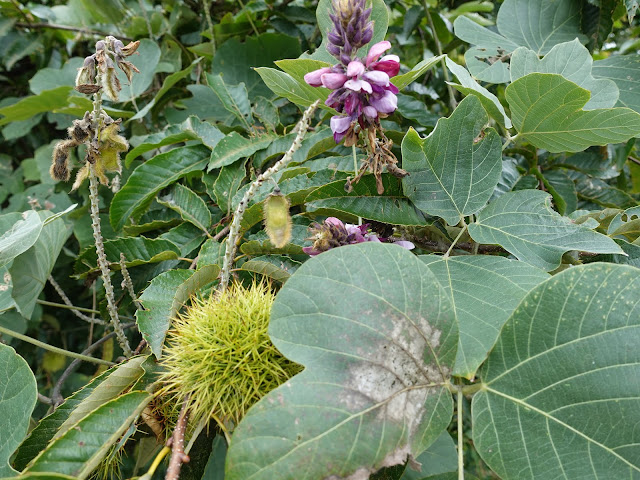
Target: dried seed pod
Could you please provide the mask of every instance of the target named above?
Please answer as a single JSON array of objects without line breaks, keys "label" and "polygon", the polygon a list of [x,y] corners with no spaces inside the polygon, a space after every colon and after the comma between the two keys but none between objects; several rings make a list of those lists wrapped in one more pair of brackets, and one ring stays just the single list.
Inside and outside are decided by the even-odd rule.
[{"label": "dried seed pod", "polygon": [[104,93],[112,100],[117,102],[118,100],[119,91],[121,90],[121,85],[119,80],[116,74],[115,67],[112,60],[110,58],[106,58],[104,72],[101,76],[101,81]]},{"label": "dried seed pod", "polygon": [[289,201],[280,191],[277,187],[272,194],[268,196],[264,203],[263,207],[265,228],[267,234],[272,244],[277,248],[282,248],[291,240],[292,222],[289,213]]},{"label": "dried seed pod", "polygon": [[130,56],[136,52],[139,46],[140,42],[141,41],[134,41],[136,42],[131,42],[125,46],[121,49],[123,55],[126,56]]},{"label": "dried seed pod", "polygon": [[70,177],[70,172],[68,166],[68,160],[70,149],[78,144],[72,140],[65,140],[57,143],[54,149],[52,159],[52,164],[50,168],[50,174],[53,179],[60,181],[68,181]]},{"label": "dried seed pod", "polygon": [[102,87],[103,86],[92,84],[80,84],[75,87],[75,89],[80,93],[89,95],[98,92]]},{"label": "dried seed pod", "polygon": [[96,56],[92,55],[85,58],[84,62],[82,67],[78,69],[78,73],[76,77],[76,86],[79,86],[89,84],[93,84],[95,80],[95,57]]}]

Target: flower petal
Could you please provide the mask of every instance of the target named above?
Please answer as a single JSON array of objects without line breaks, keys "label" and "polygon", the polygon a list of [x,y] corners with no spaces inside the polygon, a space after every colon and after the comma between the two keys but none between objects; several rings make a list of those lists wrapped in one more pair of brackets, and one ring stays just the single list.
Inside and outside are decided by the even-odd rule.
[{"label": "flower petal", "polygon": [[399,241],[395,241],[394,244],[410,250],[414,249],[416,247],[415,246],[412,242],[403,240],[397,240]]},{"label": "flower petal", "polygon": [[371,105],[376,108],[377,111],[381,113],[385,113],[389,114],[395,111],[397,107],[397,96],[390,91],[386,91],[383,96],[377,97],[371,97],[370,100]]},{"label": "flower petal", "polygon": [[362,64],[360,60],[354,60],[349,63],[347,67],[347,76],[352,77],[356,77],[361,75],[365,72],[365,68],[363,64]]},{"label": "flower petal", "polygon": [[393,59],[389,59],[385,60],[385,58],[390,57],[398,57],[394,55],[389,55],[384,57],[379,61],[373,63],[370,67],[372,70],[385,72],[389,77],[395,77],[399,72],[400,66],[399,62]]},{"label": "flower petal", "polygon": [[373,45],[369,51],[366,60],[366,65],[368,68],[370,64],[375,61],[387,50],[391,48],[391,43],[388,41],[382,41]]},{"label": "flower petal", "polygon": [[[330,121],[331,130],[335,133],[340,133],[340,134],[344,133],[348,130],[350,126],[352,121],[350,117],[342,116],[333,116]],[[329,217],[332,218],[334,217]]]},{"label": "flower petal", "polygon": [[345,224],[342,221],[335,217],[330,217],[326,218],[324,223],[330,225],[337,226],[335,227],[345,228]]},{"label": "flower petal", "polygon": [[372,119],[376,119],[378,115],[378,111],[372,106],[369,105],[363,108],[363,113],[368,117]]},{"label": "flower petal", "polygon": [[348,78],[346,75],[339,73],[324,73],[321,77],[321,81],[323,86],[332,90],[338,89],[343,86]]},{"label": "flower petal", "polygon": [[321,76],[331,72],[331,68],[325,67],[320,69],[307,73],[304,77],[305,82],[311,86],[318,87],[322,86]]},{"label": "flower petal", "polygon": [[378,71],[374,70],[366,72],[363,76],[363,79],[373,84],[384,86],[389,86],[389,78],[388,74],[383,71]]}]

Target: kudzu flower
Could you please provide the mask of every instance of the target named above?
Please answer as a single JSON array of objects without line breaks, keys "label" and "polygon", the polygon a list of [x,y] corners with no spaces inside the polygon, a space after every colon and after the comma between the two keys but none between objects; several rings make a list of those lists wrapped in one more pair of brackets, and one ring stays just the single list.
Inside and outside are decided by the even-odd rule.
[{"label": "kudzu flower", "polygon": [[311,229],[313,245],[309,247],[303,247],[303,252],[311,256],[314,256],[331,249],[341,246],[366,242],[390,242],[410,250],[416,247],[412,242],[401,240],[395,240],[379,237],[375,232],[368,232],[370,224],[356,225],[345,223],[334,217],[328,217],[323,224],[315,223],[311,225]]},{"label": "kudzu flower", "polygon": [[[307,73],[304,78],[307,83],[314,87],[325,87],[332,91],[325,103],[336,110],[339,114],[331,118],[330,124],[336,144],[344,140],[345,146],[357,145],[361,131],[364,135],[364,145],[369,155],[355,179],[357,182],[367,168],[375,174],[379,194],[383,192],[381,177],[382,166],[387,166],[388,171],[399,178],[408,174],[396,166],[397,160],[391,152],[392,142],[385,136],[379,121],[397,110],[397,98],[398,88],[389,80],[398,74],[400,69],[399,57],[395,55],[382,55],[392,47],[389,41],[381,41],[371,46],[366,57],[362,59],[356,56],[357,50],[370,42],[373,35],[373,25],[370,19],[371,9],[365,9],[365,0],[334,0],[333,5],[334,13],[330,15],[333,23],[333,29],[327,33],[328,44],[327,49],[340,63]],[[352,188],[350,179],[347,183],[347,189]]]}]

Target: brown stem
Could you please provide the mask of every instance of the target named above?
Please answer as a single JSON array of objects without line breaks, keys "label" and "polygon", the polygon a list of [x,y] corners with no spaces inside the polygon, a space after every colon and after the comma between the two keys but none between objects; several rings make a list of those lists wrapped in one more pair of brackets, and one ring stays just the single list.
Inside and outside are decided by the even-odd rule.
[{"label": "brown stem", "polygon": [[[16,22],[14,25],[21,28],[48,29],[60,30],[76,32],[83,33],[89,35],[99,36],[104,37],[112,34],[84,28],[44,22],[36,23]],[[133,39],[123,36],[119,35],[119,38],[122,40],[132,41]]]},{"label": "brown stem", "polygon": [[176,426],[172,435],[166,445],[172,448],[172,453],[171,457],[165,478],[165,480],[178,480],[182,464],[190,462],[190,457],[184,453],[184,442],[188,416],[188,396],[184,401]]}]

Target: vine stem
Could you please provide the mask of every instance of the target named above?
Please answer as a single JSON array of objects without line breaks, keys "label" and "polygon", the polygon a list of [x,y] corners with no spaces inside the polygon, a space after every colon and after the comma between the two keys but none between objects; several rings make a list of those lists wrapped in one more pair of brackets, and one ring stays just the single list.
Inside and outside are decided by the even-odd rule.
[{"label": "vine stem", "polygon": [[[102,313],[98,310],[75,306],[68,306],[64,304],[46,301],[38,299],[37,298],[36,303],[43,305],[64,309],[75,309],[82,312],[96,314]],[[130,317],[121,315],[119,318],[131,321],[135,321],[134,317]],[[97,323],[96,321],[91,323]]]},{"label": "vine stem", "polygon": [[5,328],[0,325],[0,333],[5,334],[44,349],[56,353],[69,357],[89,362],[110,366],[116,365],[114,363],[100,359],[72,352],[53,346],[52,346],[40,341]]},{"label": "vine stem", "polygon": [[94,165],[89,162],[89,178],[90,204],[93,232],[97,255],[97,262],[102,275],[107,303],[107,307],[117,339],[126,357],[131,357],[133,353],[120,322],[114,296],[114,291],[110,276],[110,267],[106,257],[100,223],[99,210],[98,183]]},{"label": "vine stem", "polygon": [[463,446],[463,401],[462,386],[458,384],[457,389],[457,433],[458,455],[458,480],[464,480],[464,469]]},{"label": "vine stem", "polygon": [[48,278],[49,283],[50,283],[62,299],[67,306],[70,307],[71,312],[79,318],[85,321],[90,323],[94,323],[104,325],[105,323],[103,320],[90,317],[80,312],[77,307],[74,306],[64,291],[51,274]]},{"label": "vine stem", "polygon": [[444,254],[443,258],[448,258],[454,247],[463,234],[467,229],[467,227],[466,223],[462,219],[463,227],[448,249],[446,253]]},{"label": "vine stem", "polygon": [[[445,59],[442,59],[441,62],[443,69],[443,73],[444,79],[446,83],[450,99],[450,105],[453,111],[457,106],[457,102],[455,98],[455,94],[453,89],[449,82],[450,82],[449,72],[446,63]],[[441,45],[430,13],[426,1],[423,0],[423,6],[431,30],[438,54],[440,57],[443,53]]]},{"label": "vine stem", "polygon": [[228,285],[230,277],[230,271],[233,263],[240,234],[241,221],[248,205],[260,186],[271,177],[290,162],[294,154],[300,147],[303,139],[307,131],[311,118],[319,103],[318,99],[305,111],[302,118],[297,126],[298,132],[291,146],[284,156],[270,168],[258,176],[245,193],[236,210],[229,231],[227,239],[225,255],[220,275],[220,283],[218,287],[219,291],[224,291]]}]

